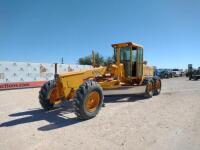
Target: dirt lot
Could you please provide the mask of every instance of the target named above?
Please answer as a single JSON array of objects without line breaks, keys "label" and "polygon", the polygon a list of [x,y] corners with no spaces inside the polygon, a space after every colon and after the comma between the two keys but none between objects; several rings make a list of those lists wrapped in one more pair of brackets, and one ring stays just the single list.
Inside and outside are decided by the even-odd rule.
[{"label": "dirt lot", "polygon": [[161,95],[154,97],[151,99],[143,99],[139,96],[122,96],[106,97],[106,107],[104,107],[96,118],[86,121],[81,122],[76,119],[72,109],[70,109],[70,103],[63,104],[63,107],[47,113],[42,110],[38,102],[38,93],[39,89],[9,90],[11,91],[0,91],[0,150],[23,149],[30,150],[35,149],[41,150],[50,149],[64,149],[71,150],[75,149],[80,150],[92,150],[96,149],[105,150],[109,149],[152,150],[160,149],[165,150],[200,150],[200,81],[190,81],[185,78],[176,78],[174,79],[167,79],[163,80],[163,87]]}]

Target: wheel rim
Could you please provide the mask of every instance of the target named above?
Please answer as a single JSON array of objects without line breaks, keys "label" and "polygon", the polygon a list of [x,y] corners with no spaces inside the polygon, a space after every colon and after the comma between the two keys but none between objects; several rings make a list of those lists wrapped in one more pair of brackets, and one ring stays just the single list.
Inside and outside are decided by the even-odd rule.
[{"label": "wheel rim", "polygon": [[86,101],[86,108],[88,112],[92,112],[96,111],[97,108],[100,102],[100,97],[99,93],[95,91],[96,92],[91,92],[88,97]]},{"label": "wheel rim", "polygon": [[160,80],[157,80],[156,83],[156,88],[159,93],[161,89],[161,84]]},{"label": "wheel rim", "polygon": [[60,100],[58,98],[57,92],[56,88],[54,88],[51,90],[50,91],[48,95],[48,99],[49,99],[51,104],[56,104],[60,102]]}]

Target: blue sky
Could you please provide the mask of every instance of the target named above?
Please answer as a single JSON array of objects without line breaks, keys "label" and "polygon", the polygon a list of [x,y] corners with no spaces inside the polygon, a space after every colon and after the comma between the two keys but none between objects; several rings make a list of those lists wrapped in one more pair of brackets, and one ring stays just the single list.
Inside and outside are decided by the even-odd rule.
[{"label": "blue sky", "polygon": [[99,52],[106,57],[111,56],[113,52],[111,46],[114,43],[132,41],[144,46],[144,56],[149,64],[164,68],[186,68],[188,63],[192,63],[196,67],[200,66],[199,58],[200,54],[200,0],[114,0],[26,0],[0,0],[0,61],[18,61],[41,62],[50,62],[48,63],[60,62],[61,57],[64,57],[64,63],[77,63],[78,58],[89,55],[93,49]]}]

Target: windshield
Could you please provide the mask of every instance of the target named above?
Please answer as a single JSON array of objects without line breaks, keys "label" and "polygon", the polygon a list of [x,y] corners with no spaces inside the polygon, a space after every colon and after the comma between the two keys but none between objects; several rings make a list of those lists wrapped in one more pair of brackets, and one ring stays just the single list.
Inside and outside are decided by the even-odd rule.
[{"label": "windshield", "polygon": [[[122,63],[124,61],[130,61],[131,58],[130,53],[130,47],[123,47],[121,48],[120,49],[120,62]],[[132,62],[136,62],[136,57],[137,53],[136,49],[133,49],[132,52]],[[114,59],[116,63],[117,57],[117,55],[116,57],[117,53],[117,49],[115,47],[114,50]]]},{"label": "windshield", "polygon": [[122,47],[120,50],[120,60],[121,62],[125,60],[125,61],[129,61],[130,59],[130,48],[128,47]]}]

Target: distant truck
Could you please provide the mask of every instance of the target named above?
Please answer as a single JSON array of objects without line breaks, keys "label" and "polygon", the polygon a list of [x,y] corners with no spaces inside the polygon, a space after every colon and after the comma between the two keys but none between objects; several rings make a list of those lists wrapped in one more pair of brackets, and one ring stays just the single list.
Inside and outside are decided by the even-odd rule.
[{"label": "distant truck", "polygon": [[182,75],[182,71],[178,69],[172,69],[173,76],[176,77],[181,77]]}]

